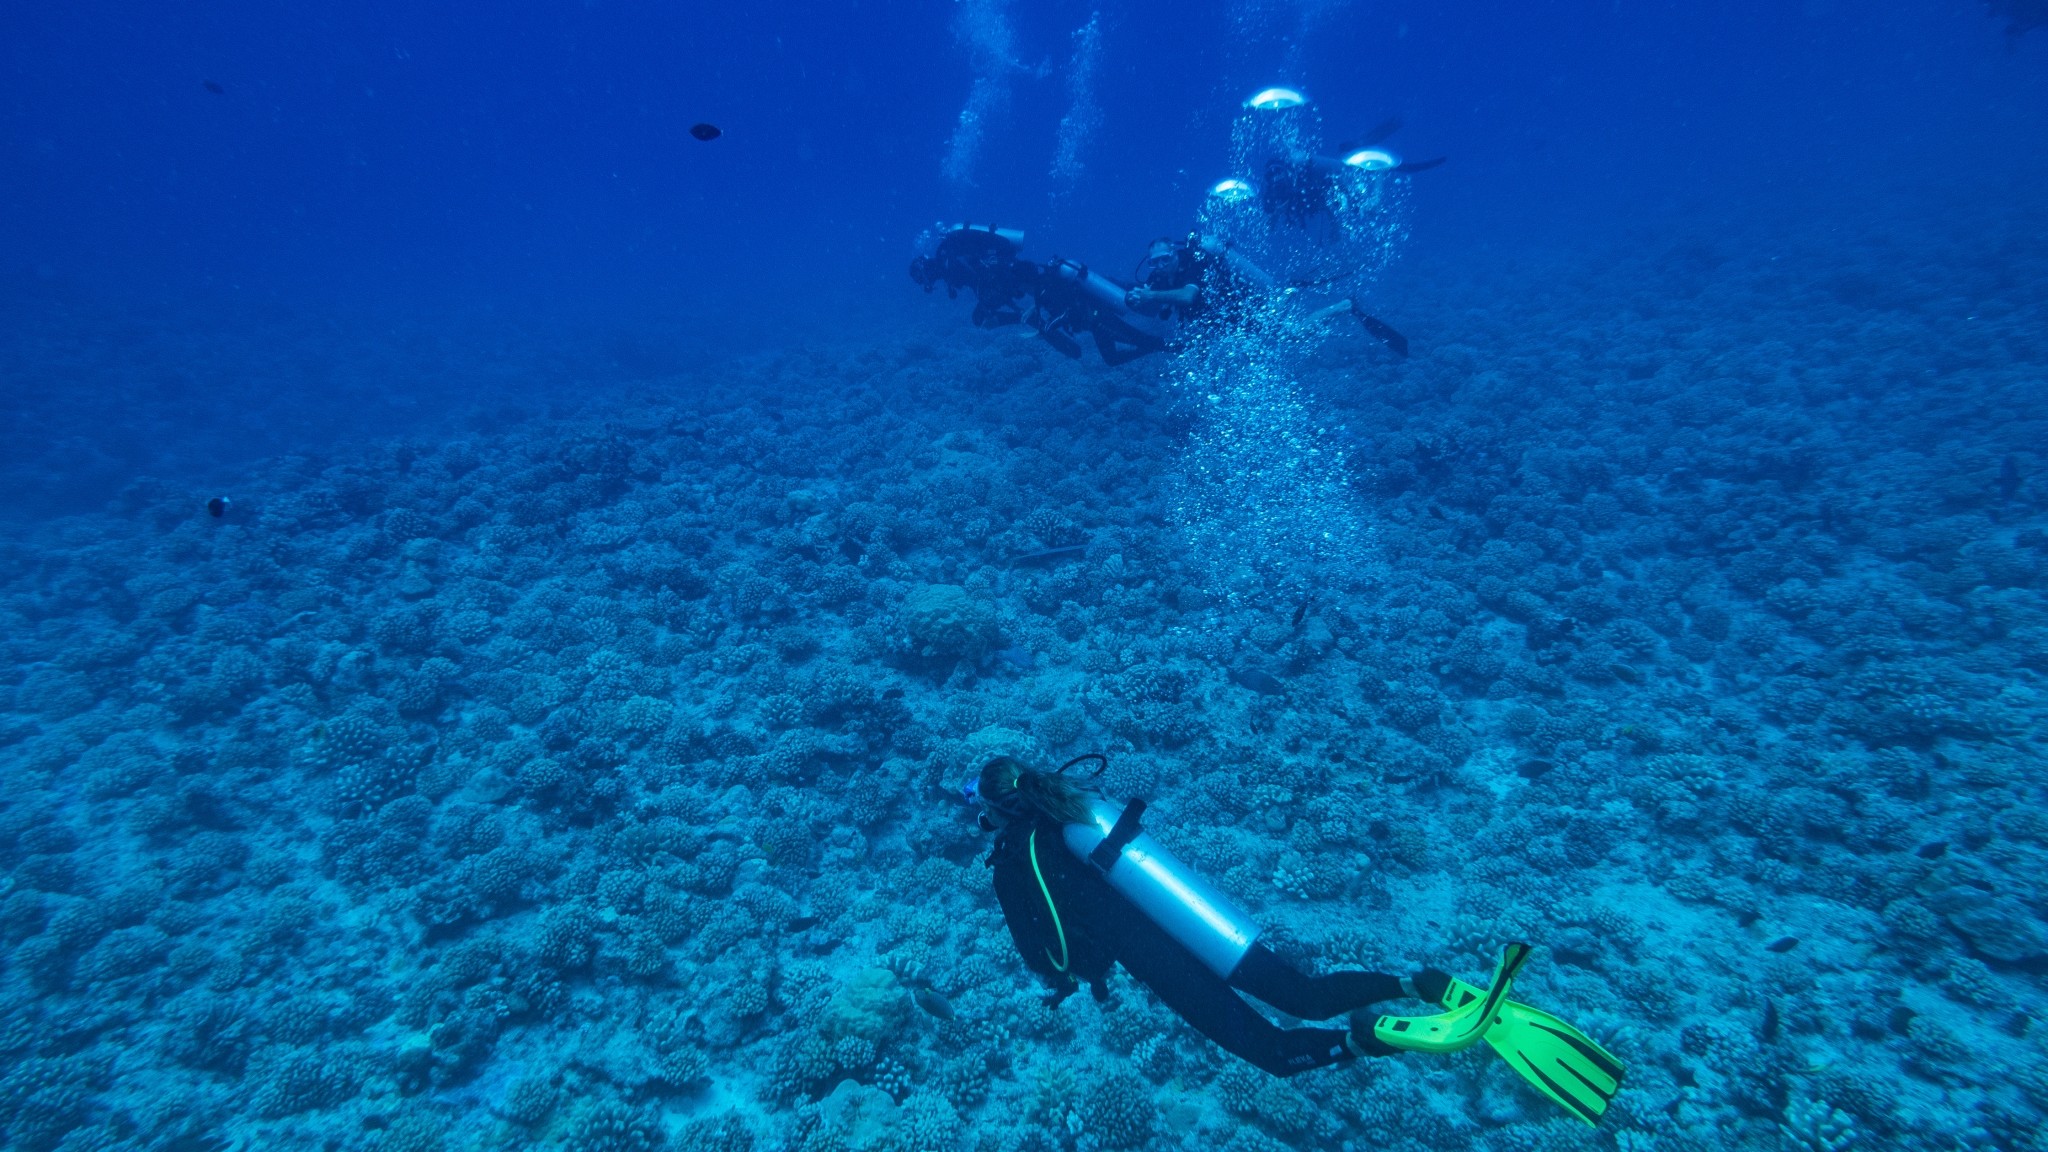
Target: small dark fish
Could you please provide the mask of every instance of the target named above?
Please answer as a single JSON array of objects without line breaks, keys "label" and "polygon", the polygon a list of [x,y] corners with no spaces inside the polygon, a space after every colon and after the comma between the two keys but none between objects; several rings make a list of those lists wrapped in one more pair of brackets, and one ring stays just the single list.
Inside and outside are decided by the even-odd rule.
[{"label": "small dark fish", "polygon": [[1552,771],[1555,767],[1552,762],[1540,759],[1533,759],[1524,762],[1516,768],[1516,773],[1526,779],[1534,780]]},{"label": "small dark fish", "polygon": [[713,124],[700,122],[692,126],[689,130],[689,134],[698,141],[707,142],[722,137],[722,130]]},{"label": "small dark fish", "polygon": [[897,700],[903,698],[905,694],[905,690],[900,685],[886,689],[882,694],[882,698],[886,700]]},{"label": "small dark fish", "polygon": [[1022,646],[1014,646],[995,651],[996,657],[1021,669],[1028,670],[1034,666],[1034,655],[1030,649]]},{"label": "small dark fish", "polygon": [[957,1012],[948,1000],[927,984],[920,984],[912,988],[913,998],[918,1005],[932,1015],[940,1019],[949,1021],[957,1019]]},{"label": "small dark fish", "polygon": [[1609,672],[1623,682],[1634,685],[1642,683],[1643,676],[1638,670],[1631,666],[1619,663],[1612,663],[1607,666]]},{"label": "small dark fish", "polygon": [[790,931],[804,931],[816,926],[820,922],[816,916],[804,916],[793,919],[789,924]]},{"label": "small dark fish", "polygon": [[1260,694],[1269,696],[1285,694],[1285,684],[1270,673],[1254,668],[1233,670],[1230,674],[1230,679],[1241,686]]},{"label": "small dark fish", "polygon": [[1311,605],[1311,601],[1305,599],[1293,614],[1291,621],[1291,627],[1298,630],[1302,624]]},{"label": "small dark fish", "polygon": [[205,508],[209,516],[216,519],[224,518],[232,506],[229,498],[217,496],[209,499],[205,504]]},{"label": "small dark fish", "polygon": [[1775,1001],[1767,1001],[1760,1027],[1760,1036],[1766,1043],[1775,1042],[1780,1032],[1781,1022],[1780,1014]]},{"label": "small dark fish", "polygon": [[1048,566],[1063,559],[1077,557],[1087,549],[1085,543],[1051,548],[1014,557],[1010,562],[1010,568]]},{"label": "small dark fish", "polygon": [[210,80],[205,80],[201,83],[204,90],[215,95],[225,95],[226,91],[224,87],[216,81]]},{"label": "small dark fish", "polygon": [[1998,486],[2002,501],[2011,502],[2021,488],[2022,480],[2015,455],[2007,454],[2003,459],[1998,480]]},{"label": "small dark fish", "polygon": [[1948,841],[1935,841],[1921,846],[1915,849],[1915,855],[1922,859],[1930,860],[1937,859],[1945,855],[1949,847]]},{"label": "small dark fish", "polygon": [[1796,947],[1800,942],[1799,938],[1791,936],[1785,936],[1777,939],[1766,945],[1766,950],[1773,953],[1782,954],[1790,951]]}]

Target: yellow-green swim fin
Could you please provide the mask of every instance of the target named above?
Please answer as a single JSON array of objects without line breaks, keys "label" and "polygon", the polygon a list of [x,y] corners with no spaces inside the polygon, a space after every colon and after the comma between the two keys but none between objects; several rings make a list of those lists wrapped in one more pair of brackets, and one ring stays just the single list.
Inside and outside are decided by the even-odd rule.
[{"label": "yellow-green swim fin", "polygon": [[[1503,997],[1492,1006],[1492,1022],[1483,1031],[1484,1040],[1520,1075],[1534,1087],[1589,1125],[1596,1125],[1619,1088],[1625,1071],[1620,1061],[1578,1029],[1541,1010]],[[1453,1013],[1472,1011],[1488,999],[1489,992],[1453,978],[1442,1002]]]}]

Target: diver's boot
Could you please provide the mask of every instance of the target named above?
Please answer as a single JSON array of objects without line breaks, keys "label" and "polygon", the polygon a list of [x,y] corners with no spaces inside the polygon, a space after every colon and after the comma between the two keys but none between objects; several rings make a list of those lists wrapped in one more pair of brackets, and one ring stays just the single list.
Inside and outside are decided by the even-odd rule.
[{"label": "diver's boot", "polygon": [[1375,1058],[1398,1054],[1400,1050],[1382,1041],[1375,1035],[1374,1028],[1378,1016],[1368,1009],[1358,1009],[1351,1014],[1349,1030],[1346,1036],[1346,1047],[1355,1058]]},{"label": "diver's boot", "polygon": [[1401,987],[1407,996],[1432,1004],[1442,1005],[1453,980],[1449,973],[1435,968],[1425,967],[1414,976],[1401,978]]},{"label": "diver's boot", "polygon": [[[1371,1028],[1375,1040],[1399,1050],[1444,1053],[1458,1052],[1480,1041],[1494,1021],[1496,1008],[1505,1000],[1517,973],[1531,955],[1530,946],[1520,942],[1507,945],[1497,966],[1491,986],[1475,998],[1452,997],[1459,1002],[1442,1013],[1423,1017],[1379,1016]],[[1412,982],[1436,985],[1436,979],[1427,972]]]}]

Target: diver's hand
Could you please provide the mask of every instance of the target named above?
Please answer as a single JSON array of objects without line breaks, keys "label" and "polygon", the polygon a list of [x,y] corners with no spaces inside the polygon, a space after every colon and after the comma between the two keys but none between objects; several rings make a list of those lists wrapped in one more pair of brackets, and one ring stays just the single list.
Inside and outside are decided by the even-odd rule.
[{"label": "diver's hand", "polygon": [[1154,302],[1155,291],[1149,287],[1142,284],[1128,289],[1123,300],[1126,306],[1132,308],[1144,308]]}]

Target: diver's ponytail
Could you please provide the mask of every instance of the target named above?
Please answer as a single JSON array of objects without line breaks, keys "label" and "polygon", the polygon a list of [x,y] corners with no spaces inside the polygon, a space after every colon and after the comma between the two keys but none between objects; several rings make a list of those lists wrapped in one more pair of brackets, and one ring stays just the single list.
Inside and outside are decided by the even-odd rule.
[{"label": "diver's ponytail", "polygon": [[1087,801],[1089,791],[1061,773],[1035,771],[1010,756],[998,756],[984,766],[977,785],[979,794],[996,809],[1014,818],[1037,813],[1060,823],[1085,823],[1091,819]]}]

